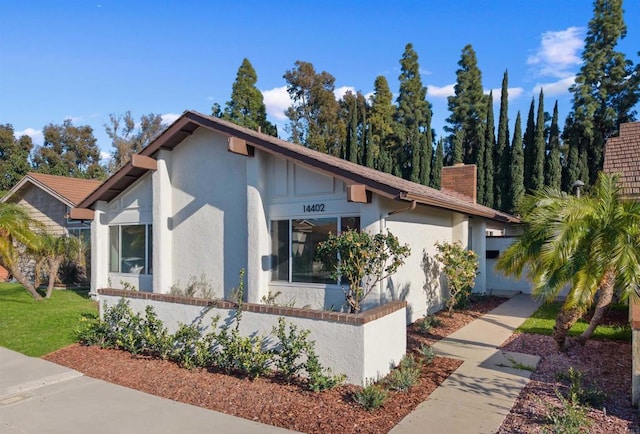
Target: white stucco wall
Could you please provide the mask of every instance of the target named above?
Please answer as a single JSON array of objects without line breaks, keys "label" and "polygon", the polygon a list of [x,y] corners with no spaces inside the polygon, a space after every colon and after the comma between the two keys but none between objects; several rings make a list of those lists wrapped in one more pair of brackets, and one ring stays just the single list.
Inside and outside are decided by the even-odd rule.
[{"label": "white stucco wall", "polygon": [[[523,272],[521,279],[511,278],[504,275],[495,269],[496,259],[486,259],[486,284],[487,292],[498,291],[520,291],[527,294],[531,294],[531,283]],[[491,250],[498,251],[500,255],[507,248],[516,240],[516,237],[487,237],[486,242],[486,250]]]},{"label": "white stucco wall", "polygon": [[[296,324],[301,330],[310,330],[309,339],[315,341],[315,348],[322,365],[331,369],[334,374],[346,374],[348,383],[364,385],[366,379],[382,377],[389,373],[392,367],[397,365],[406,351],[406,329],[404,308],[378,319],[359,325],[297,317],[286,317],[287,322]],[[233,311],[228,309],[210,308],[157,301],[132,298],[128,301],[134,312],[143,313],[147,305],[151,305],[171,334],[182,324],[191,324],[198,319],[202,319],[202,325],[208,328],[216,315],[220,316],[219,325],[232,318]],[[244,310],[239,332],[244,336],[269,334],[278,321],[279,315],[252,312]],[[118,303],[120,296],[100,295],[101,311]]]}]

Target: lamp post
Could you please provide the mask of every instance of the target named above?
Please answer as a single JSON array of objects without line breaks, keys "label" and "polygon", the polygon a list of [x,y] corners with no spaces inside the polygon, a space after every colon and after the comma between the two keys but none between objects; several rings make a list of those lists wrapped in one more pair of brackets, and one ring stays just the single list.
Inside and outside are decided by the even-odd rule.
[{"label": "lamp post", "polygon": [[584,186],[585,184],[581,180],[577,180],[572,184],[572,188],[575,188],[576,192],[576,197],[579,198],[580,198],[581,194],[580,188]]}]

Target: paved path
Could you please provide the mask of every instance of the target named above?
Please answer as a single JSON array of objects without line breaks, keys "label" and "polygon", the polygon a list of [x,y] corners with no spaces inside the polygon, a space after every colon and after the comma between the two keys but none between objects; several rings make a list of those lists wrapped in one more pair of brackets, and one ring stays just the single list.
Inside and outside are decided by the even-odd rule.
[{"label": "paved path", "polygon": [[286,433],[290,431],[162,398],[84,376],[79,372],[36,358],[28,357],[0,346],[0,434],[37,434],[50,433],[81,434],[148,433],[161,434],[214,432],[219,433]]},{"label": "paved path", "polygon": [[391,434],[408,434],[429,432],[455,434],[478,433],[495,433],[509,412],[521,390],[528,382],[533,369],[537,364],[540,358],[531,355],[503,352],[497,349],[512,333],[521,324],[537,309],[539,303],[533,301],[530,295],[521,294],[514,297],[497,308],[432,346],[438,355],[465,360],[463,364],[439,387],[430,395],[429,399],[421,404],[392,430]]}]

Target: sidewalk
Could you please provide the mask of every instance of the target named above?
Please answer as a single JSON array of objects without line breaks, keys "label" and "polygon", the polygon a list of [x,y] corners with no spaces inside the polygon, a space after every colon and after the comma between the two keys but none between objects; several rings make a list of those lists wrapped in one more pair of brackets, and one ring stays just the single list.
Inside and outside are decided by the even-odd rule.
[{"label": "sidewalk", "polygon": [[158,434],[217,432],[222,433],[286,433],[290,431],[158,397],[88,377],[76,371],[36,358],[28,357],[0,346],[0,434],[82,433],[103,434],[145,432]]},{"label": "sidewalk", "polygon": [[526,385],[539,360],[537,356],[505,352],[495,349],[500,345],[536,310],[540,303],[533,301],[530,295],[521,294],[514,297],[497,308],[432,346],[438,355],[465,360],[463,364],[439,387],[427,399],[390,431],[394,434],[408,434],[429,432],[454,434],[471,433],[495,433],[509,413],[522,388]]}]

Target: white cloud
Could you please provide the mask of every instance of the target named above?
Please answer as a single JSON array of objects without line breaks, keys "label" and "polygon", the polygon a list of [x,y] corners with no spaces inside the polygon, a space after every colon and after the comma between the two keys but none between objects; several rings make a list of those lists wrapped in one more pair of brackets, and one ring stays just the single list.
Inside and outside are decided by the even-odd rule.
[{"label": "white cloud", "polygon": [[102,164],[106,164],[107,163],[112,159],[112,155],[109,153],[105,151],[101,151],[100,156],[100,161]]},{"label": "white cloud", "polygon": [[267,112],[267,114],[277,121],[285,121],[287,118],[284,112],[292,103],[292,102],[287,91],[287,86],[282,86],[267,90],[262,91],[263,97]]},{"label": "white cloud", "polygon": [[163,124],[168,125],[172,124],[175,121],[182,115],[179,114],[171,113],[161,114],[162,122]]},{"label": "white cloud", "polygon": [[336,89],[334,89],[334,94],[336,98],[336,100],[338,100],[342,99],[347,92],[350,92],[355,95],[357,93],[354,87],[350,86],[343,86]]},{"label": "white cloud", "polygon": [[15,131],[15,136],[18,138],[24,135],[30,136],[32,140],[35,145],[42,145],[44,141],[44,138],[42,130],[38,130],[31,128],[26,128],[25,130],[21,131]]},{"label": "white cloud", "polygon": [[559,31],[550,31],[544,32],[541,36],[541,43],[535,54],[530,55],[527,60],[527,64],[534,66],[534,71],[537,76],[547,76],[564,78],[574,74],[570,69],[581,63],[579,52],[583,47],[583,35],[584,29],[580,27],[570,27],[565,30]]},{"label": "white cloud", "polygon": [[[520,87],[513,88],[508,88],[508,100],[510,101],[518,98],[524,93],[524,89]],[[502,88],[496,88],[492,90],[493,102],[496,103],[500,102],[501,98],[501,94]],[[489,90],[484,90],[484,94],[489,94]]]},{"label": "white cloud", "polygon": [[555,96],[559,95],[568,94],[569,90],[569,87],[575,83],[575,75],[564,78],[554,82],[544,83],[537,83],[534,87],[532,91],[532,95],[538,95],[542,87],[545,96]]},{"label": "white cloud", "polygon": [[455,90],[454,88],[455,84],[451,84],[440,87],[433,85],[427,85],[427,97],[444,98],[455,95]]}]

